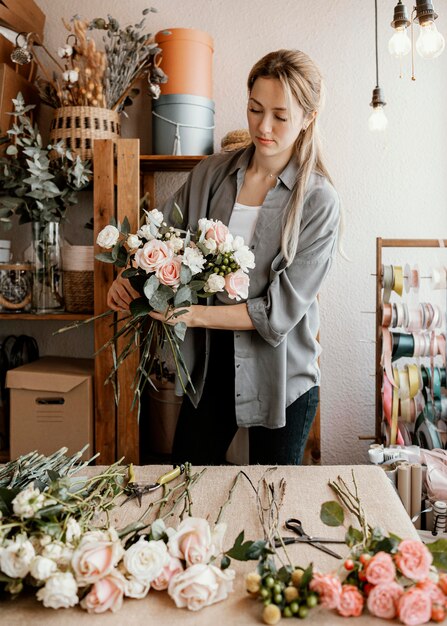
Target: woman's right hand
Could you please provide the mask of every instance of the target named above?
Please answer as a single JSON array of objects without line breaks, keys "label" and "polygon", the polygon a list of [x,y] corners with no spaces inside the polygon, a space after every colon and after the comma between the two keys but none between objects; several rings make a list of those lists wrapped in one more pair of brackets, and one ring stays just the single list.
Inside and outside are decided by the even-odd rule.
[{"label": "woman's right hand", "polygon": [[125,311],[129,311],[130,303],[135,299],[140,297],[140,294],[133,288],[128,279],[122,277],[122,270],[110,287],[107,296],[107,304],[109,308],[118,312]]}]

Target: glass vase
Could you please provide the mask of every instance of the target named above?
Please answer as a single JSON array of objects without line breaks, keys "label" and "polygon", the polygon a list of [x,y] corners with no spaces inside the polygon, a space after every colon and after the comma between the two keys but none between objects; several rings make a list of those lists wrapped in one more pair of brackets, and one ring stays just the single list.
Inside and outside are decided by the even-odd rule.
[{"label": "glass vase", "polygon": [[33,309],[38,314],[62,312],[64,309],[62,283],[61,250],[60,241],[60,224],[56,222],[32,222],[33,236],[33,261],[34,269],[33,292]]}]

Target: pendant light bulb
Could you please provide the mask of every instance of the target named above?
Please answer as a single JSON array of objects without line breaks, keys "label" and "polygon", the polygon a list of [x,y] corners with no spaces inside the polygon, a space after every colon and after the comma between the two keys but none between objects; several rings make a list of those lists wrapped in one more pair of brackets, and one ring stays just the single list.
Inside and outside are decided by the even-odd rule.
[{"label": "pendant light bulb", "polygon": [[393,57],[400,58],[406,55],[410,52],[411,48],[411,41],[407,34],[407,29],[404,27],[400,27],[395,30],[395,32],[390,39],[388,44],[388,48],[390,53]]},{"label": "pendant light bulb", "polygon": [[427,59],[433,59],[439,56],[445,48],[445,40],[441,33],[440,34],[433,20],[428,20],[420,24],[420,33],[416,43],[416,49],[420,56]]},{"label": "pendant light bulb", "polygon": [[377,132],[384,131],[387,127],[388,121],[385,115],[383,105],[376,105],[373,109],[373,111],[369,118],[368,122],[369,130],[373,132]]}]

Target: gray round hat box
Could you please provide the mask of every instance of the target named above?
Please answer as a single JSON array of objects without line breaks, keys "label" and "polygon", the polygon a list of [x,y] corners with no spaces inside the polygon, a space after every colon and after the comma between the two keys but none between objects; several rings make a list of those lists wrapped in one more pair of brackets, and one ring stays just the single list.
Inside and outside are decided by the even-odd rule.
[{"label": "gray round hat box", "polygon": [[167,94],[160,97],[152,102],[153,112],[153,153],[159,155],[170,155],[174,154],[187,156],[213,154],[214,106],[213,100],[201,96],[181,94]]}]

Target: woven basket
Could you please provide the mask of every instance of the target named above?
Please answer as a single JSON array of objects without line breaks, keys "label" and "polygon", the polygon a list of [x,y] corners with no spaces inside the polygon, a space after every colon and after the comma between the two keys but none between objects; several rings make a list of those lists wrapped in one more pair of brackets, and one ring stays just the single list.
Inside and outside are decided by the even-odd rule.
[{"label": "woven basket", "polygon": [[50,142],[55,143],[62,140],[66,147],[70,149],[84,160],[93,158],[93,139],[117,139],[120,135],[120,129],[119,114],[115,111],[98,107],[76,106],[66,106],[55,110],[54,116],[50,128]]},{"label": "woven basket", "polygon": [[63,271],[63,290],[65,302],[65,309],[67,312],[80,313],[88,313],[93,312],[94,292],[94,275],[93,271],[82,272],[76,271]]}]

